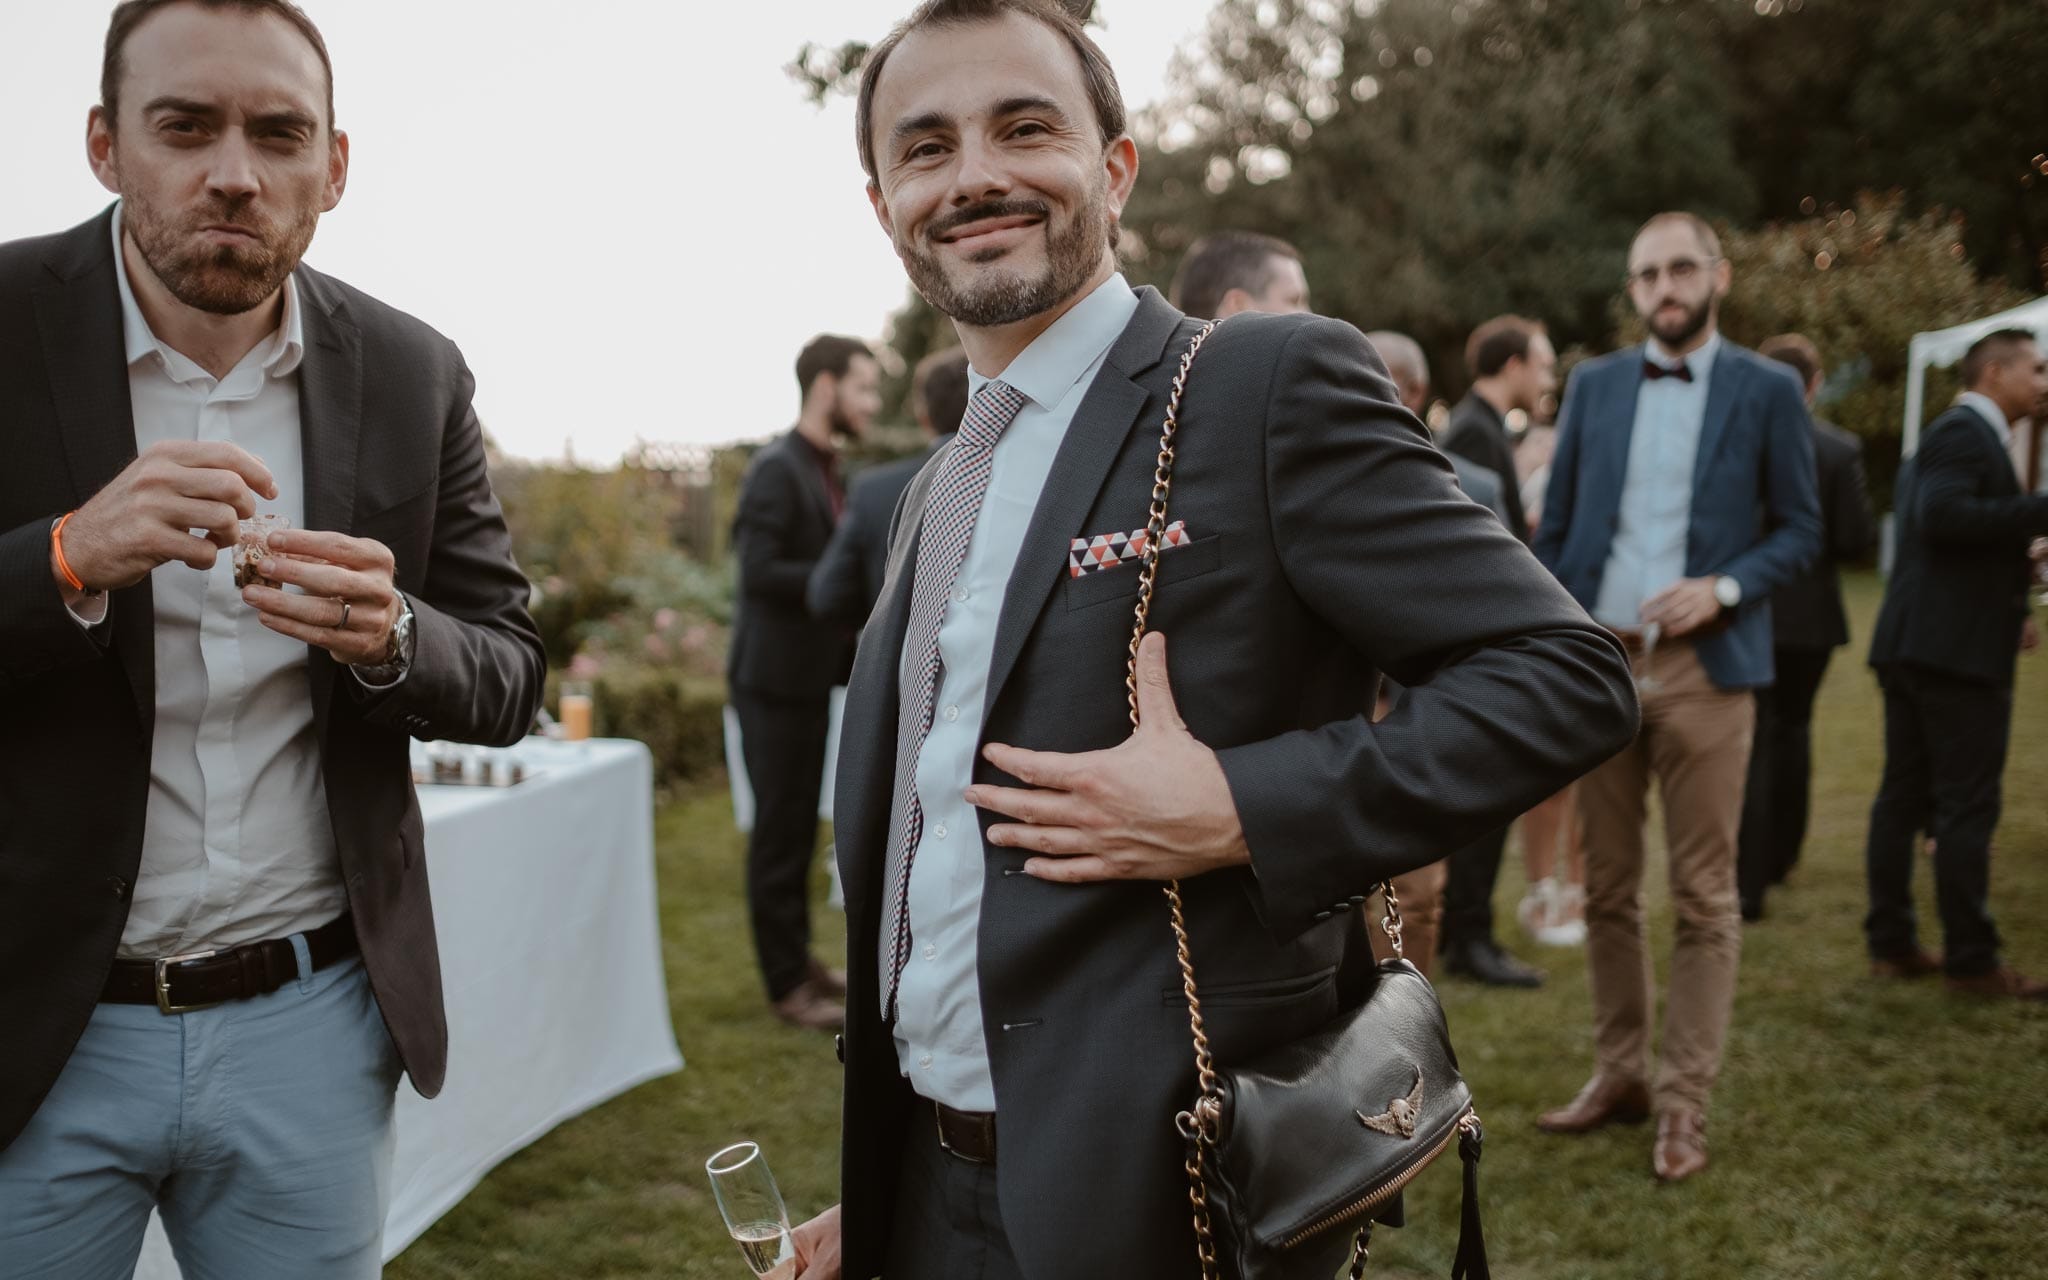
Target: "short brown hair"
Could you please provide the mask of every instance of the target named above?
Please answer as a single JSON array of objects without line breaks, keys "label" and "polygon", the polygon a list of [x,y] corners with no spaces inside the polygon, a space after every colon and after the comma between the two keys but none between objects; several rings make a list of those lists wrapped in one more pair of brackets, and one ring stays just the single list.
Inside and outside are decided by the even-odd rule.
[{"label": "short brown hair", "polygon": [[1723,255],[1718,235],[1705,219],[1688,211],[1665,211],[1652,216],[1640,227],[1631,241],[1631,245],[1645,233],[1658,226],[1674,223],[1685,226],[1692,230],[1704,250],[1710,258],[1718,259]]},{"label": "short brown hair", "polygon": [[1516,358],[1526,359],[1533,339],[1547,331],[1543,323],[1509,313],[1481,323],[1471,334],[1465,347],[1465,358],[1470,376],[1477,378],[1493,377],[1502,371],[1509,361]]},{"label": "short brown hair", "polygon": [[857,141],[861,163],[871,182],[877,180],[877,162],[871,136],[873,102],[884,63],[903,39],[918,29],[951,27],[993,22],[1013,12],[1044,24],[1063,37],[1077,55],[1105,147],[1127,132],[1127,115],[1121,92],[1108,59],[1070,10],[1055,0],[926,0],[870,52],[863,67],[856,102]]},{"label": "short brown hair", "polygon": [[957,431],[961,425],[969,400],[968,358],[963,348],[955,346],[927,354],[914,368],[911,390],[913,403],[922,408],[934,431],[942,435]]},{"label": "short brown hair", "polygon": [[1300,252],[1289,242],[1263,233],[1241,230],[1225,230],[1201,237],[1186,252],[1170,286],[1169,298],[1173,305],[1191,316],[1207,320],[1216,316],[1224,296],[1234,288],[1256,296],[1273,284],[1276,259],[1300,262]]},{"label": "short brown hair", "polygon": [[332,134],[335,120],[332,64],[324,39],[309,15],[289,0],[124,0],[113,10],[105,42],[100,85],[100,104],[109,130],[118,124],[118,100],[121,81],[125,75],[124,50],[129,37],[150,16],[173,5],[190,3],[209,10],[233,9],[255,16],[269,14],[283,19],[303,35],[316,52],[326,76],[327,126]]},{"label": "short brown hair", "polygon": [[801,394],[807,396],[818,377],[828,373],[836,377],[845,377],[856,357],[873,358],[873,353],[866,343],[856,338],[841,335],[821,334],[809,341],[800,352],[795,364],[795,371]]},{"label": "short brown hair", "polygon": [[2024,343],[2038,345],[2037,335],[2029,330],[2014,327],[1996,330],[1977,339],[1969,348],[1962,359],[1959,370],[1962,383],[1966,389],[1975,388],[1990,368],[2007,364],[2017,358]]},{"label": "short brown hair", "polygon": [[1799,374],[1802,388],[1810,388],[1821,375],[1824,367],[1821,355],[1816,345],[1802,334],[1788,333],[1768,338],[1758,346],[1759,354],[1789,366]]}]

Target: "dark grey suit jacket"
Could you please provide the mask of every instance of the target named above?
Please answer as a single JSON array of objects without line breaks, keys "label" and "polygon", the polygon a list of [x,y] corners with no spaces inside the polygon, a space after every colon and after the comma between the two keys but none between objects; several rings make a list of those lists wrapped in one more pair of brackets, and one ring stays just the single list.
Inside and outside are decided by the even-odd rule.
[{"label": "dark grey suit jacket", "polygon": [[2029,611],[2030,539],[2048,534],[2048,494],[2023,494],[2009,455],[1990,422],[1970,408],[1958,404],[1931,424],[1895,484],[1896,556],[1874,631],[1869,661],[1873,668],[1904,664],[2004,687],[2013,683],[2021,629]]},{"label": "dark grey suit jacket", "polygon": [[826,482],[808,444],[793,429],[759,449],[743,477],[732,533],[738,568],[736,612],[726,671],[731,685],[779,699],[821,699],[844,680],[852,658],[851,627],[819,623],[806,606],[809,578],[833,535],[836,520]]},{"label": "dark grey suit jacket", "polygon": [[1468,392],[1452,410],[1442,441],[1444,450],[1470,460],[1493,473],[1499,481],[1509,529],[1525,544],[1532,539],[1521,500],[1513,449],[1503,417],[1478,392]]},{"label": "dark grey suit jacket", "polygon": [[1771,597],[1774,643],[1777,649],[1830,649],[1848,644],[1849,633],[1840,580],[1840,566],[1869,558],[1878,536],[1864,477],[1861,439],[1840,427],[1815,419],[1813,440],[1824,538],[1821,555],[1801,573],[1775,590]]},{"label": "dark grey suit jacket", "polygon": [[[0,245],[0,537],[0,691],[17,729],[0,737],[0,1001],[9,1023],[0,1063],[0,1147],[17,1136],[67,1061],[97,1002],[124,927],[143,840],[156,695],[150,579],[111,594],[109,622],[89,634],[66,612],[49,567],[51,521],[95,494],[137,455],[108,213],[64,234]],[[297,273],[307,341],[300,378],[306,526],[381,541],[395,554],[397,584],[416,610],[416,654],[404,682],[372,694],[320,649],[310,651],[309,684],[329,806],[351,910],[379,1008],[416,1089],[432,1097],[444,1081],[447,1038],[421,821],[408,765],[407,736],[511,744],[527,732],[541,698],[545,660],[497,501],[490,490],[471,377],[454,345],[419,322],[304,266]]]},{"label": "dark grey suit jacket", "polygon": [[[1207,875],[1185,885],[1192,948],[1216,1054],[1227,1064],[1317,1028],[1339,1011],[1336,973],[1368,889],[1500,825],[1616,751],[1634,735],[1638,713],[1624,655],[1489,512],[1468,500],[1359,332],[1338,320],[1244,314],[1222,324],[1195,363],[1184,408],[1171,510],[1193,540],[1163,556],[1153,626],[1165,634],[1177,703],[1193,734],[1217,750],[1251,849],[1252,867]],[[979,988],[998,1104],[1002,1215],[1024,1274],[1037,1280],[1196,1274],[1175,1113],[1194,1097],[1192,1054],[1165,906],[1157,883],[1058,886],[1020,875],[1021,853],[987,846],[979,932]],[[1123,679],[1139,574],[1129,565],[1076,578],[1066,572],[1071,538],[1144,526],[1168,385],[1194,324],[1145,288],[1134,318],[1111,348],[1055,458],[1002,603],[987,695],[984,740],[1067,753],[1111,747],[1128,737]],[[919,525],[936,462],[907,491],[882,599],[863,638],[846,706],[836,798],[836,838],[847,898],[850,955],[843,1183],[847,1275],[870,1278],[881,1266],[911,1099],[879,1010],[877,946],[896,746],[898,684]],[[1378,725],[1363,716],[1381,669],[1412,687],[1409,697]],[[982,762],[977,781],[1014,782]]]}]

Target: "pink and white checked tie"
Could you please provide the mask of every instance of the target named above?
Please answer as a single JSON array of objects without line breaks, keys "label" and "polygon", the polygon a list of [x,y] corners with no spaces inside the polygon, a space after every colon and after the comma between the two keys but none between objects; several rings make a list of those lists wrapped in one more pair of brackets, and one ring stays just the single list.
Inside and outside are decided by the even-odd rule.
[{"label": "pink and white checked tie", "polygon": [[941,671],[939,636],[948,600],[959,575],[989,485],[993,451],[1001,435],[1026,403],[1026,396],[1001,381],[990,381],[975,395],[966,410],[957,437],[927,495],[915,569],[910,617],[905,642],[904,682],[899,707],[896,789],[886,860],[888,969],[882,992],[882,1017],[893,1017],[899,984],[910,951],[909,892],[911,865],[923,831],[923,816],[916,788],[916,769],[921,748],[933,724],[936,693]]}]

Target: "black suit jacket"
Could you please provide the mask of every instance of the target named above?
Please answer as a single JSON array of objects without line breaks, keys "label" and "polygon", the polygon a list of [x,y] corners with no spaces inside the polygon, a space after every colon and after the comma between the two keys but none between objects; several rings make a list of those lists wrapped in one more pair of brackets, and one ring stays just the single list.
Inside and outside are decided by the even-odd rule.
[{"label": "black suit jacket", "polygon": [[806,608],[808,579],[832,537],[836,520],[827,486],[807,443],[792,430],[757,451],[742,481],[733,534],[738,566],[738,595],[727,669],[729,684],[774,697],[797,699],[820,697],[845,680],[852,653],[850,634],[842,624],[821,624]]},{"label": "black suit jacket", "polygon": [[1773,592],[1771,600],[1775,648],[1828,650],[1848,643],[1849,633],[1840,580],[1840,565],[1866,560],[1875,546],[1877,531],[1864,479],[1861,440],[1834,424],[1814,420],[1815,459],[1823,528],[1823,551],[1809,567]]},{"label": "black suit jacket", "polygon": [[1513,449],[1504,419],[1494,407],[1476,392],[1472,390],[1453,408],[1441,442],[1445,450],[1459,455],[1495,473],[1499,480],[1509,528],[1523,543],[1530,542],[1531,536],[1522,502]]},{"label": "black suit jacket", "polygon": [[2048,533],[2048,495],[2023,495],[2009,456],[1990,421],[1961,404],[1941,415],[1928,429],[1918,449],[1901,470],[1895,489],[1896,554],[1875,629],[1869,660],[1873,668],[1903,663],[2002,686],[2013,683],[2021,628],[2028,614],[2029,540]]},{"label": "black suit jacket", "polygon": [[[0,245],[0,526],[0,689],[18,729],[0,737],[0,1004],[9,1011],[5,1053],[0,1051],[0,1147],[18,1134],[66,1062],[96,1003],[124,928],[143,837],[156,697],[150,579],[112,593],[108,623],[88,633],[66,611],[49,567],[51,520],[83,503],[137,456],[108,213],[61,235]],[[545,660],[498,505],[490,490],[469,373],[454,345],[417,321],[304,266],[297,273],[307,341],[300,377],[306,526],[382,541],[395,555],[397,584],[416,610],[416,652],[408,676],[392,691],[370,693],[320,649],[310,652],[308,689],[344,882],[372,986],[414,1087],[432,1097],[444,1081],[447,1039],[421,822],[408,764],[407,736],[511,744],[526,734],[541,697]]]},{"label": "black suit jacket", "polygon": [[[1224,1064],[1316,1029],[1338,1011],[1338,973],[1368,888],[1500,825],[1630,741],[1638,714],[1623,654],[1487,510],[1468,500],[1359,332],[1338,320],[1244,314],[1220,326],[1193,367],[1182,418],[1171,517],[1185,521],[1192,541],[1163,555],[1153,625],[1165,634],[1177,704],[1195,736],[1217,749],[1251,849],[1252,867],[1207,875],[1183,886],[1210,1036]],[[1056,886],[1022,875],[1020,852],[987,846],[979,930],[979,988],[999,1110],[1002,1217],[1024,1274],[1036,1280],[1194,1275],[1194,1250],[1174,1114],[1194,1097],[1192,1053],[1165,905],[1157,883]],[[1067,753],[1110,747],[1126,739],[1125,660],[1139,575],[1131,565],[1074,578],[1066,572],[1070,539],[1144,526],[1168,386],[1194,325],[1149,289],[1090,386],[1050,470],[1002,603],[989,678],[983,740]],[[836,794],[836,834],[850,929],[843,1190],[847,1275],[870,1278],[881,1266],[910,1099],[880,1007],[877,949],[895,758],[899,662],[906,633],[919,525],[936,462],[906,492],[882,599],[863,637],[847,700]],[[1410,695],[1377,725],[1362,716],[1381,669],[1410,686]],[[1015,784],[983,761],[976,780]]]},{"label": "black suit jacket", "polygon": [[855,479],[849,491],[845,513],[808,581],[807,606],[814,617],[856,627],[863,625],[879,596],[887,567],[889,530],[901,495],[918,472],[953,436],[949,432],[915,455],[874,467]]}]

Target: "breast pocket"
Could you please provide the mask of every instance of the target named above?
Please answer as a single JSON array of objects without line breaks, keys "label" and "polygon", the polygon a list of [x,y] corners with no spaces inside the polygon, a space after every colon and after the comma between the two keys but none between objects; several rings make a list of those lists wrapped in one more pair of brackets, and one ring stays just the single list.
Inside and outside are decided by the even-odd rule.
[{"label": "breast pocket", "polygon": [[[1064,586],[1066,608],[1072,611],[1120,601],[1134,604],[1142,574],[1142,562],[1134,559],[1112,568],[1068,578]],[[1211,573],[1221,566],[1222,534],[1216,534],[1161,552],[1156,589],[1163,590],[1172,583],[1183,582]]]}]

